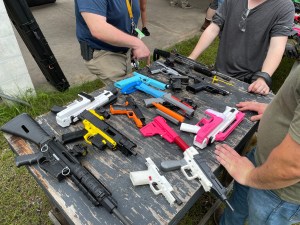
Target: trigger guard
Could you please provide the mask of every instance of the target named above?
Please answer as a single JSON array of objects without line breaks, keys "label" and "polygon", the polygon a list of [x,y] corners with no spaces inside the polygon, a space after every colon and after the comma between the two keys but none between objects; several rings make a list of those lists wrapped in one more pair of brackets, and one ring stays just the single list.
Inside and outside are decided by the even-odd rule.
[{"label": "trigger guard", "polygon": [[188,176],[188,175],[185,170],[187,167],[188,169],[191,168],[187,165],[183,166],[182,165],[181,170],[182,172],[187,179],[190,180],[196,179],[198,177],[196,175],[192,176]]},{"label": "trigger guard", "polygon": [[163,192],[161,191],[163,190],[158,189],[160,190],[156,190],[153,185],[153,181],[150,185],[150,187],[154,194],[157,195]]}]

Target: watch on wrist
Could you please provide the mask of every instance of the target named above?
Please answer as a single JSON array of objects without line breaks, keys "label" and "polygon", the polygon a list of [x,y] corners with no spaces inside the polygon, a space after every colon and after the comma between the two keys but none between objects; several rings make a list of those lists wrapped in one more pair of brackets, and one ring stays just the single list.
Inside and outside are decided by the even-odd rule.
[{"label": "watch on wrist", "polygon": [[266,72],[264,72],[258,71],[254,73],[252,77],[252,82],[253,82],[259,78],[263,78],[270,89],[271,89],[272,81],[271,76]]}]

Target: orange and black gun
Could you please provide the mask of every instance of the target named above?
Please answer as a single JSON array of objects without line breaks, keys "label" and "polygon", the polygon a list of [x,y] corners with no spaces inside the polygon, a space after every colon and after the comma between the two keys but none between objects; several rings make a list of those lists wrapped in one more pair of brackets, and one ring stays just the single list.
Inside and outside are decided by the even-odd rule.
[{"label": "orange and black gun", "polygon": [[145,124],[145,118],[142,112],[132,97],[128,96],[127,95],[125,105],[110,105],[110,110],[111,114],[127,114],[127,116],[131,119],[133,119],[137,127],[140,128],[144,126]]}]

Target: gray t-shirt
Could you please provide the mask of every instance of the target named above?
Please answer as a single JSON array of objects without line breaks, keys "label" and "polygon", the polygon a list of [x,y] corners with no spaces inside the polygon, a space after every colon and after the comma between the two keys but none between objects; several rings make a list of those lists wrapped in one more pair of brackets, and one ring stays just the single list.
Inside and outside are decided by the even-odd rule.
[{"label": "gray t-shirt", "polygon": [[[299,61],[295,63],[290,74],[287,78],[279,91],[267,108],[260,122],[258,130],[258,136],[257,148],[255,156],[257,166],[259,166],[265,162],[273,149],[281,143],[287,134],[289,134],[293,140],[300,144],[300,63]],[[273,190],[280,198],[286,201],[298,204],[300,204],[300,182],[299,182],[291,186],[284,188]]]},{"label": "gray t-shirt", "polygon": [[[217,24],[221,29],[220,36],[220,40],[216,62],[215,66],[217,71],[222,72],[243,81],[244,77],[253,73],[261,70],[264,61],[266,57],[270,42],[270,38],[276,36],[288,36],[292,29],[294,13],[294,8],[293,3],[289,0],[267,0],[256,7],[250,10],[247,18],[245,15],[247,8],[248,0],[225,0],[223,4],[219,7],[217,12],[212,21]],[[243,27],[244,22],[245,32],[241,31],[240,27]],[[242,15],[246,19],[242,20]]]}]

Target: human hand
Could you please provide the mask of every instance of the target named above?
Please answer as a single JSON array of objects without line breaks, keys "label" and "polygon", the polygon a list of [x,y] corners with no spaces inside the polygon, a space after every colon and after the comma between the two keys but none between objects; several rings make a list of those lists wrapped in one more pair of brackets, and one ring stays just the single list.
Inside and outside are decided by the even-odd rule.
[{"label": "human hand", "polygon": [[194,60],[196,60],[194,59],[196,58],[191,55],[190,54],[187,58]]},{"label": "human hand", "polygon": [[248,90],[250,92],[252,92],[258,94],[265,95],[269,94],[270,90],[269,86],[266,83],[264,79],[259,77],[259,78],[256,79],[253,83],[249,85]]},{"label": "human hand", "polygon": [[249,102],[241,102],[237,104],[236,105],[240,111],[254,111],[258,113],[258,115],[253,116],[249,119],[252,121],[255,121],[260,120],[267,106],[267,104],[263,103],[255,102],[251,102],[247,101]]},{"label": "human hand", "polygon": [[135,59],[139,60],[141,59],[146,60],[147,65],[150,65],[150,51],[148,47],[140,40],[139,39],[138,45],[137,43],[136,47],[132,48],[132,58]]},{"label": "human hand", "polygon": [[229,146],[225,144],[220,144],[222,145],[216,145],[215,153],[216,155],[216,159],[221,163],[219,164],[223,165],[230,175],[239,183],[243,185],[247,185],[247,181],[250,173],[255,167],[251,161],[247,158],[239,155],[234,149]]}]

